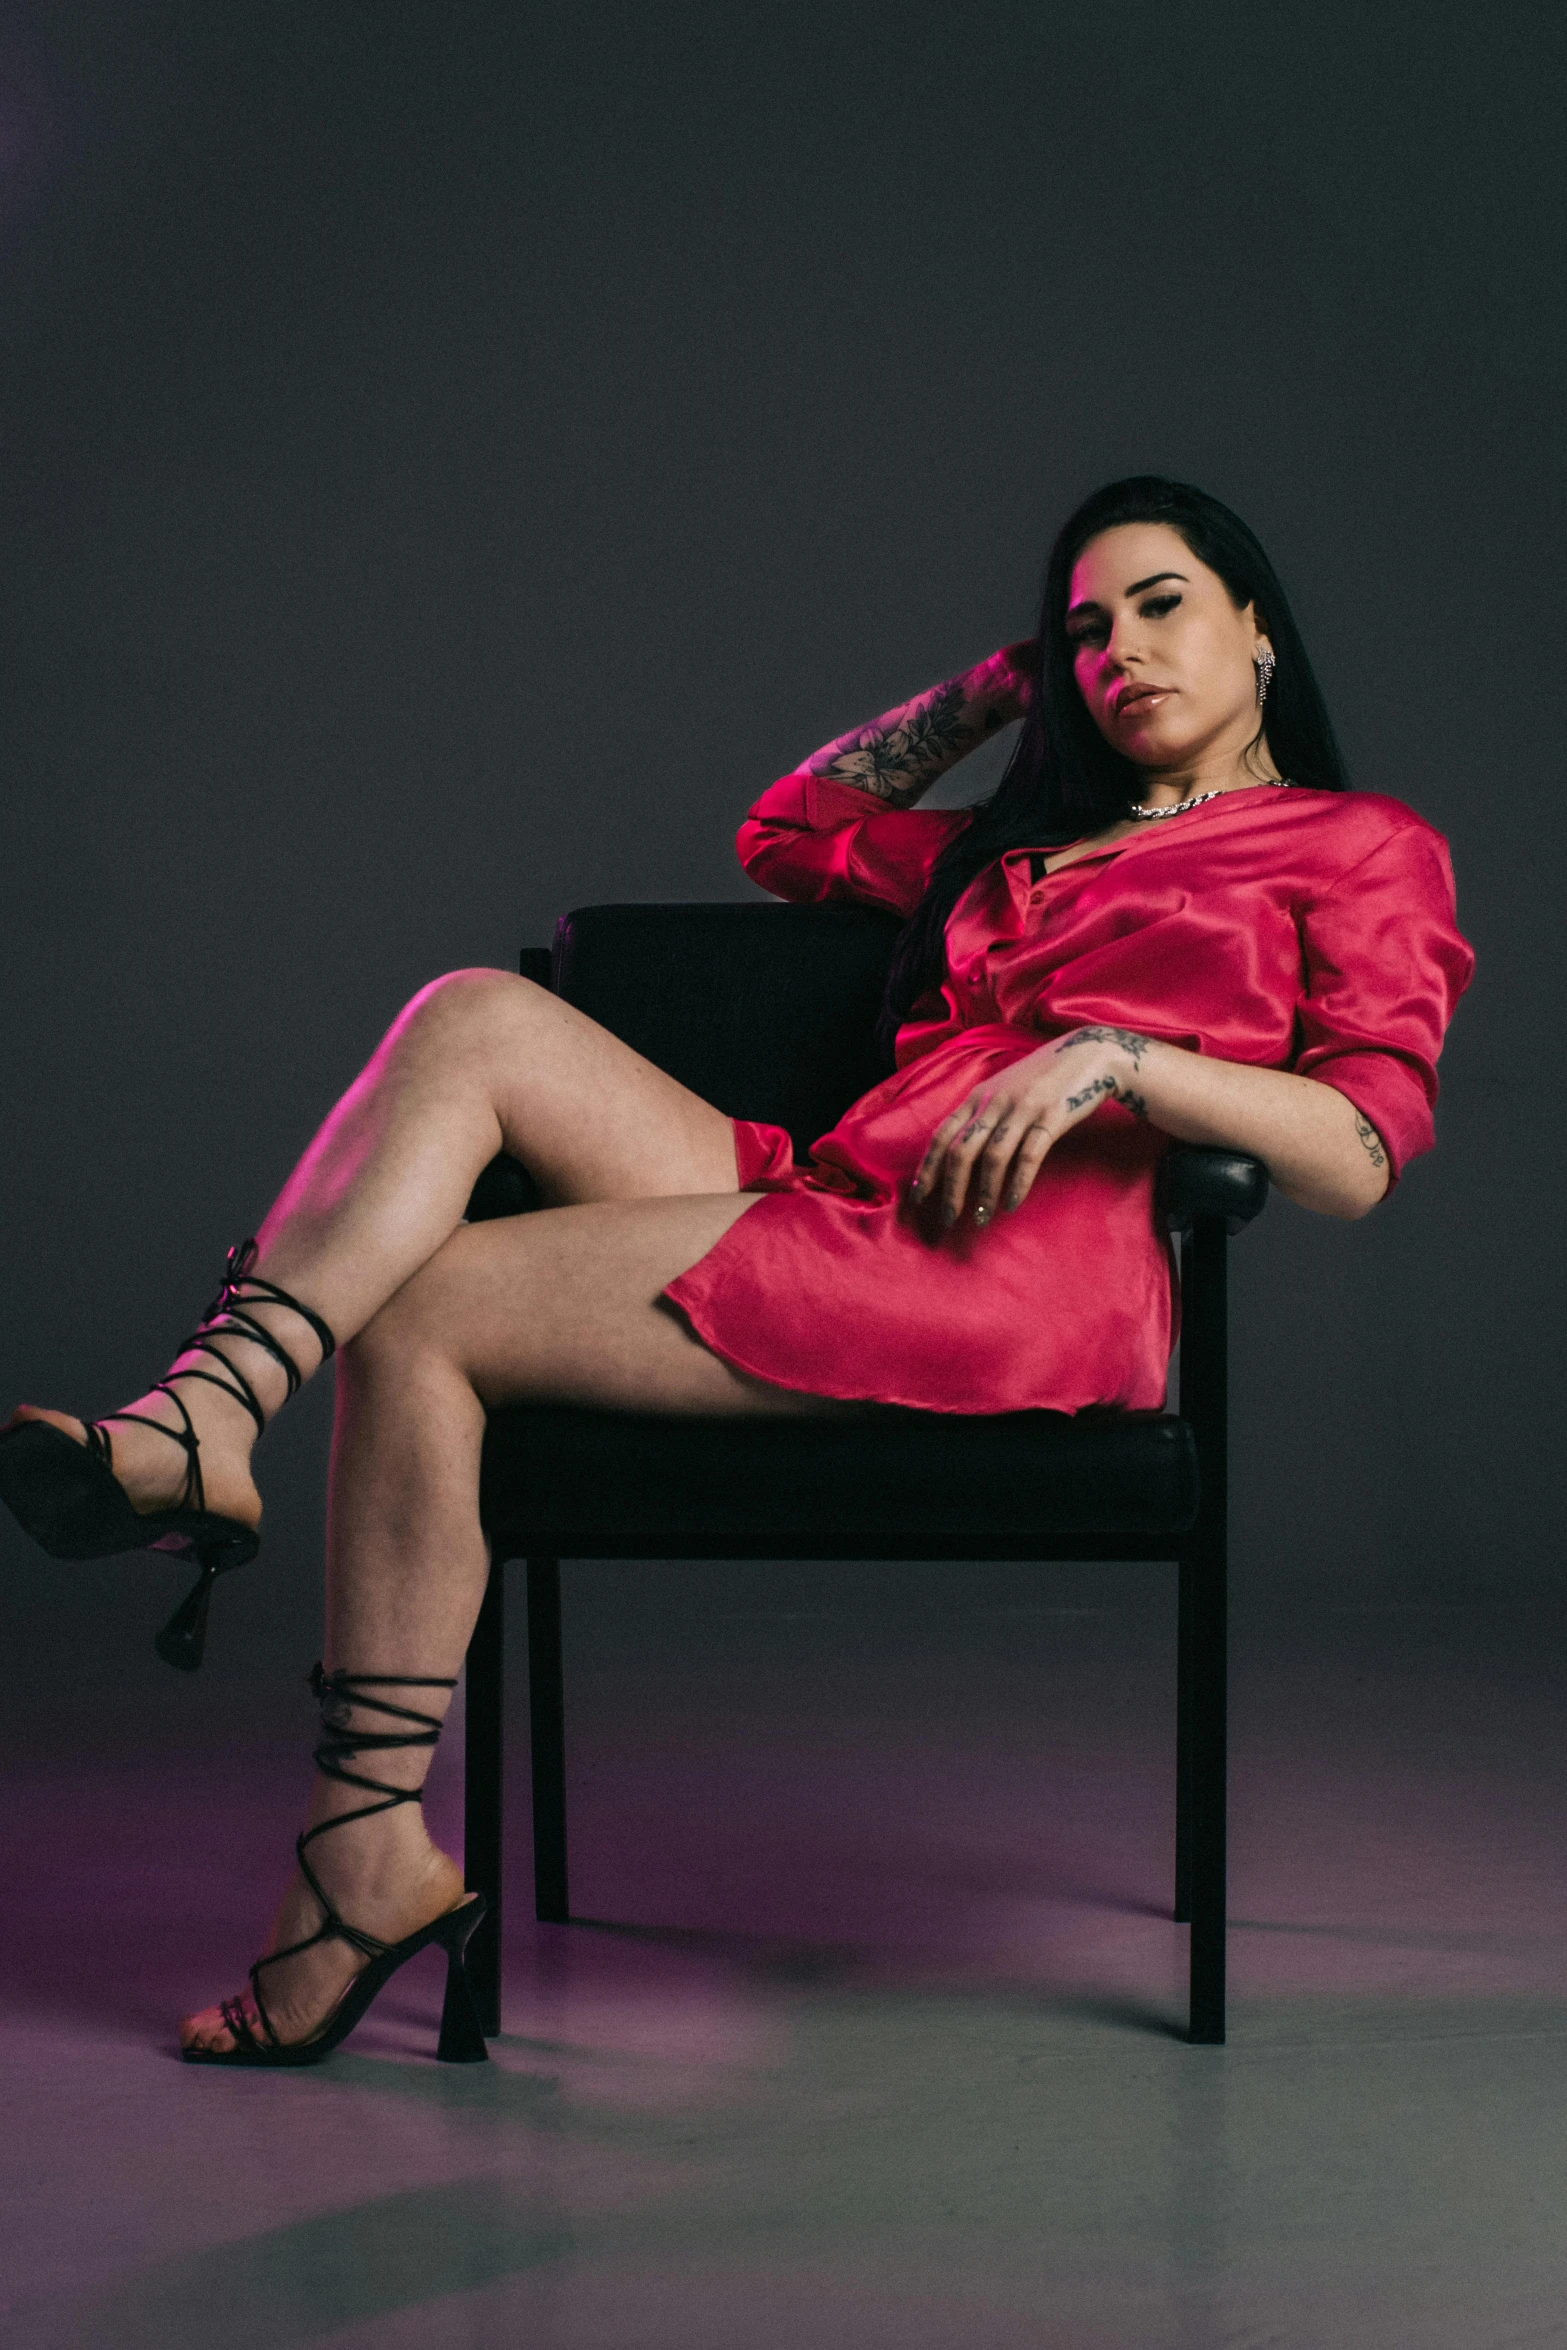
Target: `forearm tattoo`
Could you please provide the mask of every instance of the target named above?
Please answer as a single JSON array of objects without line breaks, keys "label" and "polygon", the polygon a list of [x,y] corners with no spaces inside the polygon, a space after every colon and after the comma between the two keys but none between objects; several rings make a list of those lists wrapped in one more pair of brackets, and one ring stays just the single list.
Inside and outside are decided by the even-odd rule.
[{"label": "forearm tattoo", "polygon": [[1376,1130],[1358,1109],[1355,1114],[1355,1126],[1358,1137],[1367,1152],[1373,1166],[1379,1172],[1386,1168],[1387,1160],[1384,1147]]},{"label": "forearm tattoo", "polygon": [[970,702],[965,678],[945,682],[915,701],[824,747],[807,761],[807,772],[858,786],[895,803],[917,799],[989,729],[1004,722],[994,709],[979,710]]},{"label": "forearm tattoo", "polygon": [[1127,1052],[1135,1068],[1140,1068],[1142,1054],[1149,1049],[1151,1040],[1145,1036],[1119,1027],[1099,1025],[1081,1027],[1059,1041],[1056,1048],[1059,1053],[1088,1043],[1113,1044]]}]

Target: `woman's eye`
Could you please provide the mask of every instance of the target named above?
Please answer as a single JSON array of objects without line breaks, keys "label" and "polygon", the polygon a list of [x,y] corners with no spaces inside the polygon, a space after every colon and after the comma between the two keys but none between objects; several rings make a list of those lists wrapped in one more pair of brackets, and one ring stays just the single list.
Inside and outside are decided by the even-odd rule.
[{"label": "woman's eye", "polygon": [[1140,616],[1146,618],[1156,618],[1165,616],[1179,605],[1182,599],[1177,592],[1148,599],[1140,609]]},{"label": "woman's eye", "polygon": [[1105,632],[1101,627],[1091,625],[1069,633],[1069,640],[1074,652],[1102,644],[1106,641]]}]

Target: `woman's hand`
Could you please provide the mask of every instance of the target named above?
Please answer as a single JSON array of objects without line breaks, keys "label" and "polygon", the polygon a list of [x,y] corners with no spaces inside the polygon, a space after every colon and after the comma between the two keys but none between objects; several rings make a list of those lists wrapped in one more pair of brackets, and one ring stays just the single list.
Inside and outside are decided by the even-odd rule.
[{"label": "woman's hand", "polygon": [[1011,1211],[1022,1206],[1053,1143],[1106,1100],[1117,1100],[1139,1117],[1149,1111],[1137,1082],[1143,1057],[1155,1048],[1149,1039],[1127,1029],[1085,1025],[1022,1058],[972,1092],[937,1128],[912,1186],[914,1200],[936,1199],[943,1224],[953,1226],[971,1201],[974,1224],[984,1226],[1001,1204]]},{"label": "woman's hand", "polygon": [[1233,1063],[1115,1026],[1086,1024],[1037,1049],[980,1086],[937,1128],[912,1187],[914,1200],[934,1200],[949,1227],[971,1205],[975,1224],[985,1225],[999,1208],[1021,1206],[1054,1142],[1106,1100],[1115,1100],[1177,1141],[1249,1152],[1264,1161],[1274,1186],[1300,1206],[1345,1219],[1363,1216],[1384,1195],[1392,1172],[1382,1138],[1354,1102],[1328,1082],[1280,1070]]},{"label": "woman's hand", "polygon": [[1039,664],[1038,640],[1020,640],[998,650],[973,673],[978,690],[976,699],[982,694],[988,705],[987,725],[992,729],[1026,716]]}]

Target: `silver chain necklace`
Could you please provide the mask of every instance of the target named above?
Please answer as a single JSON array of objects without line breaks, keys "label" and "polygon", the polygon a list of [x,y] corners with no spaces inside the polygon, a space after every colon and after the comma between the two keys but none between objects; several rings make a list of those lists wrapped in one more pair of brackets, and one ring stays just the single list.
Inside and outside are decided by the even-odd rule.
[{"label": "silver chain necklace", "polygon": [[[1163,807],[1148,807],[1139,803],[1130,803],[1127,813],[1132,820],[1145,822],[1158,821],[1177,816],[1237,788],[1253,788],[1252,787],[1221,787]],[[1279,779],[1265,778],[1257,781],[1275,788],[1295,788],[1291,779]]]}]

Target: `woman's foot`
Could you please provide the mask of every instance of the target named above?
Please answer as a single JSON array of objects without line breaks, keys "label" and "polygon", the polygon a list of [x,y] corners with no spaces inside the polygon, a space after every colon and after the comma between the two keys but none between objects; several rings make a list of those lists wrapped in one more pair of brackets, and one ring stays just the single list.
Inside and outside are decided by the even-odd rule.
[{"label": "woman's foot", "polygon": [[[143,1517],[178,1507],[187,1486],[188,1458],[182,1445],[159,1434],[158,1428],[180,1429],[179,1411],[167,1395],[154,1390],[126,1405],[123,1410],[157,1422],[157,1428],[109,1415],[104,1431],[111,1445],[113,1472],[135,1511]],[[200,1464],[206,1507],[212,1513],[258,1529],[263,1505],[249,1468],[255,1425],[240,1407],[211,1390],[209,1402],[192,1380],[180,1384],[200,1446]],[[85,1447],[88,1438],[83,1420],[63,1412],[25,1404],[17,1407],[7,1424],[11,1429],[32,1422],[46,1423]]]},{"label": "woman's foot", "polygon": [[[205,1343],[184,1348],[164,1378],[176,1384],[178,1400],[156,1387],[97,1423],[112,1450],[113,1473],[134,1510],[143,1517],[179,1507],[187,1495],[191,1458],[185,1438],[186,1425],[197,1440],[201,1488],[207,1512],[256,1529],[261,1522],[261,1500],[249,1468],[260,1419],[268,1419],[323,1358],[322,1338],[297,1306],[246,1294],[247,1277],[241,1276],[235,1307],[274,1342],[280,1353],[220,1316],[204,1327]],[[41,1421],[85,1447],[87,1424],[70,1414],[24,1404],[11,1415],[10,1428]]]},{"label": "woman's foot", "polygon": [[[430,1841],[415,1804],[352,1825],[312,1846],[310,1860],[343,1920],[387,1945],[399,1942],[458,1906],[466,1895],[458,1865]],[[298,2045],[322,2030],[368,1959],[349,1943],[333,1937],[261,1971],[261,1993],[273,2031],[284,2045]],[[297,1870],[279,1907],[267,1945],[268,1953],[311,1937],[322,1922],[321,1906]],[[224,2053],[236,2044],[219,2004],[182,2019],[179,2029],[182,2050]],[[312,1816],[320,1819],[343,1808],[343,1790],[320,1791]],[[267,2039],[248,1987],[237,2000],[258,2039]]]}]

